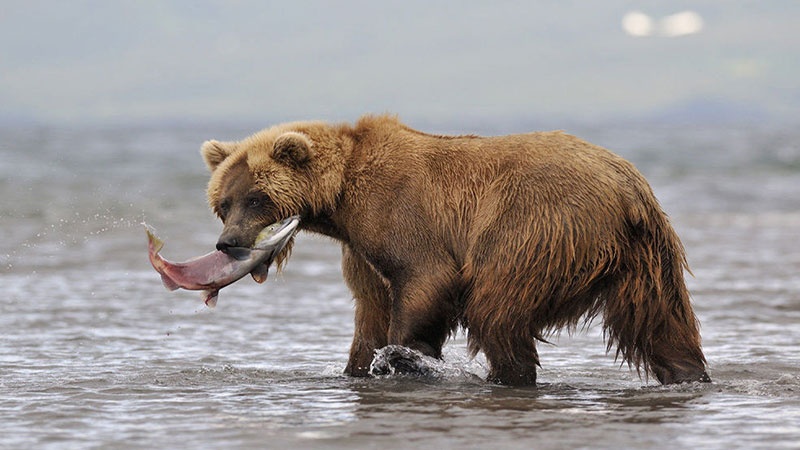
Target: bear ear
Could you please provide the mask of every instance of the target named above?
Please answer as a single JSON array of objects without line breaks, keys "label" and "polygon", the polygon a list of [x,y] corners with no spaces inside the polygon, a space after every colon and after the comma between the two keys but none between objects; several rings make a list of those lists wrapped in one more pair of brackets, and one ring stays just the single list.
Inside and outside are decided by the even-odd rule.
[{"label": "bear ear", "polygon": [[307,135],[297,132],[286,132],[278,137],[274,142],[272,157],[279,162],[297,167],[302,166],[310,160],[312,156],[312,142]]},{"label": "bear ear", "polygon": [[214,140],[211,140],[204,142],[201,148],[201,153],[206,164],[209,170],[213,172],[219,164],[227,158],[235,149],[235,143],[227,142],[221,142]]}]

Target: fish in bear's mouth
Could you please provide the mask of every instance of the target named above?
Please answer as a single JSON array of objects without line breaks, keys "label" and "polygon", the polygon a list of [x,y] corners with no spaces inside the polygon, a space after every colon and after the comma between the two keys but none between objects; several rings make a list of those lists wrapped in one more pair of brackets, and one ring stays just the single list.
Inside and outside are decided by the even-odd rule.
[{"label": "fish in bear's mouth", "polygon": [[299,216],[293,216],[267,226],[261,231],[252,247],[236,247],[227,249],[223,252],[218,250],[180,263],[168,261],[159,254],[165,243],[155,236],[150,228],[146,225],[150,261],[155,270],[160,273],[164,286],[171,291],[180,288],[191,290],[203,290],[203,300],[207,306],[212,307],[216,305],[219,290],[249,274],[259,283],[263,283],[267,277],[269,266],[292,238],[300,222]]}]

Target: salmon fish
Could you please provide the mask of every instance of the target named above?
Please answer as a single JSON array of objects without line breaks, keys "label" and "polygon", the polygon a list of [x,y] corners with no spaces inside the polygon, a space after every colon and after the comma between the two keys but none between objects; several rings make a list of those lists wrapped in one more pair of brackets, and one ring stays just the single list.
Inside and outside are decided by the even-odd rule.
[{"label": "salmon fish", "polygon": [[237,281],[250,273],[256,282],[262,283],[266,280],[269,266],[292,238],[300,221],[298,216],[293,216],[265,227],[259,234],[252,248],[234,248],[226,253],[218,250],[183,262],[172,262],[165,259],[159,253],[164,245],[163,241],[156,237],[151,228],[145,225],[148,240],[149,258],[152,265],[159,274],[165,287],[171,291],[180,288],[191,290],[201,290],[204,303],[210,307],[214,307],[217,301],[219,290]]}]

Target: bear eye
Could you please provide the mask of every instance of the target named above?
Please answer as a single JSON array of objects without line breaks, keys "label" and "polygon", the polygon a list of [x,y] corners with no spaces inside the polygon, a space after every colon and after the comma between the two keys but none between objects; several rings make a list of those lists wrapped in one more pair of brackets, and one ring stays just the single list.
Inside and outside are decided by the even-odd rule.
[{"label": "bear eye", "polygon": [[219,212],[222,219],[226,216],[229,211],[231,203],[230,200],[226,199],[221,202],[219,206]]},{"label": "bear eye", "polygon": [[247,203],[248,207],[253,208],[257,208],[261,206],[261,199],[258,197],[251,197],[247,199]]}]

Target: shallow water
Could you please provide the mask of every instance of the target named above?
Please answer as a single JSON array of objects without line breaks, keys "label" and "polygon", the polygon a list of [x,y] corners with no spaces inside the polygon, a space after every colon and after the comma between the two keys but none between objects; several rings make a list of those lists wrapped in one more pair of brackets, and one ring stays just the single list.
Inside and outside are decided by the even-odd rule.
[{"label": "shallow water", "polygon": [[197,148],[207,138],[233,139],[252,130],[219,129],[0,129],[0,223],[4,238],[0,244],[0,278],[5,296],[0,308],[0,448],[266,448],[277,447],[466,448],[799,448],[800,442],[800,152],[798,134],[790,129],[723,127],[682,130],[654,127],[568,130],[614,150],[636,163],[650,180],[686,246],[695,277],[689,279],[714,383],[664,387],[642,379],[607,355],[598,326],[540,347],[542,363],[538,388],[509,388],[486,384],[484,358],[468,359],[462,333],[449,342],[435,376],[424,379],[400,376],[353,380],[342,375],[353,330],[351,298],[341,279],[338,247],[329,240],[301,235],[286,269],[259,286],[248,278],[221,291],[218,308],[207,310],[196,292],[166,292],[147,262],[143,220],[156,227],[167,243],[163,253],[174,260],[210,251],[221,228],[206,208],[204,194],[207,176]]}]

